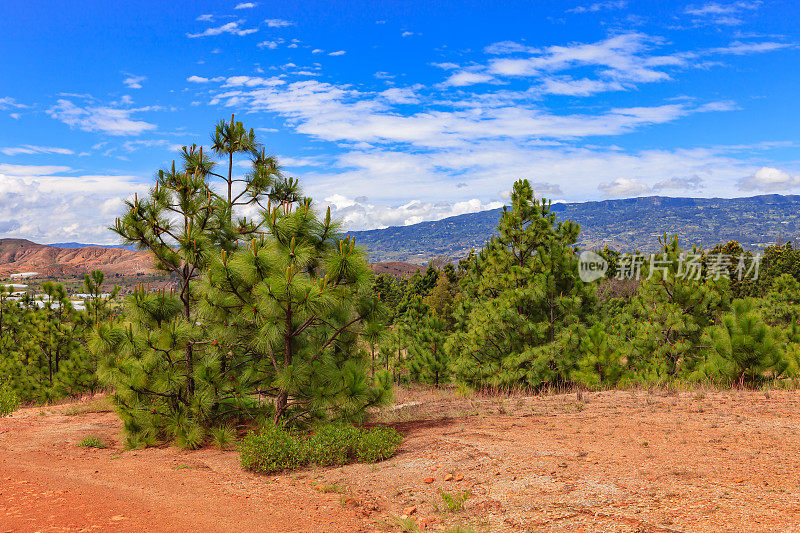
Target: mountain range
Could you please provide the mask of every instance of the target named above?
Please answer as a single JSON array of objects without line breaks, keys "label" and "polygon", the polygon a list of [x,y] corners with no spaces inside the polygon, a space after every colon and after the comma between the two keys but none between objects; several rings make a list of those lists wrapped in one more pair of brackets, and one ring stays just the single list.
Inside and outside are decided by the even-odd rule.
[{"label": "mountain range", "polygon": [[[623,251],[653,251],[659,248],[658,236],[676,234],[685,248],[698,243],[706,248],[732,240],[738,240],[746,249],[757,250],[774,243],[792,241],[800,237],[800,195],[761,195],[747,198],[675,198],[658,196],[576,203],[557,203],[551,205],[559,220],[573,220],[582,226],[578,245],[585,249],[607,246]],[[400,276],[407,275],[434,258],[455,259],[463,257],[473,248],[480,248],[496,230],[502,211],[497,209],[445,218],[441,220],[389,228],[350,232],[356,239],[357,244],[366,248],[374,271]],[[92,245],[72,242],[44,245],[21,239],[0,239],[0,277],[13,273],[34,271],[51,276],[74,276],[95,268],[110,274],[150,274],[155,272],[149,253],[112,245]]]},{"label": "mountain range", "polygon": [[[581,231],[578,243],[582,248],[592,249],[607,246],[623,251],[656,251],[659,247],[659,236],[676,234],[684,247],[696,244],[706,248],[735,239],[747,249],[756,250],[778,242],[792,241],[800,236],[800,196],[775,194],[741,198],[678,198],[657,196],[576,203],[554,203],[552,209],[560,220],[571,220],[581,225]],[[370,261],[405,261],[423,265],[435,257],[455,259],[465,256],[472,248],[480,248],[496,230],[502,211],[497,209],[451,217],[436,221],[382,229],[351,232],[357,243],[368,250]]]}]

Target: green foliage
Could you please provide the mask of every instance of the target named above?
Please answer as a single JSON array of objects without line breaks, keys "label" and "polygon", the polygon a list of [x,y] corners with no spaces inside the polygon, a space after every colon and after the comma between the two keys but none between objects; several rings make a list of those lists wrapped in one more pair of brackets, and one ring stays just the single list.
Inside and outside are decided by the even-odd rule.
[{"label": "green foliage", "polygon": [[263,428],[259,433],[251,432],[242,439],[239,444],[239,450],[241,458],[241,464],[244,469],[267,474],[300,468],[307,463],[306,448],[303,441],[290,433],[284,428],[274,425]]},{"label": "green foliage", "polygon": [[17,409],[19,405],[19,400],[14,391],[5,385],[0,383],[0,418],[10,415],[13,411]]},{"label": "green foliage", "polygon": [[[383,308],[371,290],[373,276],[352,238],[341,239],[329,211],[323,220],[308,199],[300,197],[296,180],[284,177],[276,160],[266,154],[253,133],[233,118],[218,123],[212,136],[212,151],[223,158],[228,170],[218,171],[216,162],[196,146],[182,148],[182,168],[162,169],[147,198],[134,197],[112,229],[128,243],[151,252],[159,268],[172,273],[177,285],[176,292],[151,292],[140,286],[127,300],[125,320],[100,324],[94,331],[92,349],[102,360],[98,372],[105,384],[115,389],[114,399],[128,435],[127,446],[146,446],[169,439],[188,449],[201,445],[210,431],[242,419],[272,418],[276,422],[293,424],[325,418],[359,421],[366,407],[389,400],[391,383],[381,372],[369,372],[361,341],[362,335],[371,343],[374,358],[380,331],[373,323],[381,319]],[[242,179],[233,175],[234,156],[248,155],[252,168]],[[227,194],[215,194],[211,181],[222,180]],[[246,207],[253,216],[236,218]]]},{"label": "green foliage", "polygon": [[446,345],[453,359],[453,370],[459,379],[475,386],[538,386],[568,382],[577,365],[573,356],[556,350],[556,344],[570,325],[581,321],[593,307],[595,299],[593,288],[579,280],[575,244],[578,234],[578,226],[570,221],[558,222],[549,202],[535,199],[529,183],[523,179],[514,184],[511,209],[504,209],[497,234],[479,254],[471,254],[465,266],[466,272],[461,281],[464,296],[456,305],[455,316],[456,330]]},{"label": "green foliage", "polygon": [[212,428],[210,432],[213,444],[220,449],[224,449],[236,440],[236,434],[234,429],[228,426],[222,426],[218,427]]},{"label": "green foliage", "polygon": [[300,468],[310,464],[322,466],[339,466],[354,462],[378,462],[392,457],[402,441],[402,436],[391,428],[364,429],[344,424],[323,425],[313,434],[306,436],[299,436],[279,426],[269,424],[258,433],[251,432],[238,443],[243,468],[261,473],[272,473]]},{"label": "green foliage", "polygon": [[626,358],[622,346],[609,335],[601,324],[596,324],[589,328],[579,333],[578,349],[579,353],[578,368],[572,372],[572,378],[575,382],[591,388],[598,388],[602,386],[614,386],[619,383],[626,370],[622,360]]},{"label": "green foliage", "polygon": [[[87,278],[86,289],[91,288],[96,296],[87,301],[86,311],[76,311],[63,284],[47,281],[41,284],[42,296],[35,300],[30,293],[19,294],[13,287],[0,287],[0,377],[21,401],[43,403],[54,401],[64,397],[96,392],[100,386],[96,377],[96,361],[87,349],[88,339],[92,327],[110,314],[106,306],[107,298],[101,296],[102,272],[94,271]],[[119,288],[115,288],[109,296],[114,297]]]},{"label": "green foliage", "polygon": [[471,495],[470,490],[458,491],[451,494],[440,489],[440,495],[442,500],[450,512],[458,512],[464,509],[464,504]]},{"label": "green foliage", "polygon": [[92,436],[90,436],[83,439],[78,445],[79,447],[89,448],[104,449],[108,447],[105,441],[99,438]]},{"label": "green foliage", "polygon": [[779,335],[764,322],[751,300],[739,300],[734,303],[731,312],[723,316],[720,324],[708,330],[705,341],[709,344],[708,356],[692,375],[693,379],[705,379],[726,385],[732,384],[753,386],[783,376],[789,366]]},{"label": "green foliage", "polygon": [[625,335],[631,339],[629,362],[635,381],[650,382],[674,378],[683,373],[687,374],[692,371],[701,353],[703,333],[723,311],[729,308],[730,302],[727,279],[721,278],[717,280],[704,277],[699,270],[699,277],[692,275],[684,253],[680,248],[676,236],[669,240],[664,235],[662,253],[655,256],[657,268],[644,279],[629,307]]},{"label": "green foliage", "polygon": [[[435,308],[422,303],[421,299],[417,297],[404,318],[404,326],[406,337],[409,343],[409,355],[408,366],[411,379],[418,382],[428,383],[437,386],[448,382],[450,378],[450,364],[449,355],[444,346],[448,336],[448,325],[444,315],[437,313]],[[439,279],[446,279],[442,275]]]}]

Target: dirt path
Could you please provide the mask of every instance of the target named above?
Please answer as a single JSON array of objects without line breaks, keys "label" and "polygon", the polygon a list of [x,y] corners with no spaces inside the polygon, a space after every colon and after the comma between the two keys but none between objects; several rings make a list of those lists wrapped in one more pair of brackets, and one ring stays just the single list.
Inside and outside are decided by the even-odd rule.
[{"label": "dirt path", "polygon": [[[416,528],[438,530],[457,524],[479,531],[710,531],[800,531],[800,392],[735,392],[683,393],[613,392],[586,394],[581,402],[573,395],[505,399],[461,398],[439,391],[400,391],[398,405],[385,417],[407,436],[396,458],[385,463],[310,470],[270,478],[242,472],[236,452],[208,449],[187,453],[174,448],[122,451],[119,446],[119,421],[113,413],[65,414],[71,406],[22,410],[0,421],[0,533],[4,531],[412,531]],[[82,449],[75,444],[88,435],[101,437],[114,445],[106,450]],[[462,509],[449,509],[443,496],[469,495]]]}]

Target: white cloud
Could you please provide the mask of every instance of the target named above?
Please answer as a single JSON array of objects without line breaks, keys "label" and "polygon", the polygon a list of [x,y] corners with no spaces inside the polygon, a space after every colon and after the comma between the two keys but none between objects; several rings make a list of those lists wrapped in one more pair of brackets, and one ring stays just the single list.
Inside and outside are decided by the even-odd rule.
[{"label": "white cloud", "polygon": [[156,129],[155,125],[144,121],[134,120],[130,117],[135,110],[114,108],[103,106],[94,106],[80,107],[65,99],[59,99],[56,105],[46,111],[50,116],[72,127],[76,127],[84,131],[95,132],[100,132],[112,135],[137,135],[143,132]]},{"label": "white cloud", "polygon": [[404,31],[403,33],[402,31],[401,37],[405,38],[406,37],[413,36],[414,34],[413,32],[409,31]]},{"label": "white cloud", "polygon": [[[14,236],[32,239],[41,242],[72,240],[83,242],[114,243],[114,237],[106,228],[121,211],[123,197],[136,192],[144,194],[148,186],[137,182],[135,177],[124,175],[65,175],[61,173],[72,171],[69,167],[29,167],[17,165],[0,165],[0,232],[5,236]],[[91,209],[86,209],[87,205],[95,206]]]},{"label": "white cloud", "polygon": [[277,49],[280,44],[284,42],[283,39],[278,39],[274,40],[268,41],[263,41],[257,44],[258,47],[262,49],[268,49],[272,50]]},{"label": "white cloud", "polygon": [[489,82],[494,79],[492,76],[484,73],[464,71],[453,73],[443,84],[458,87]]},{"label": "white cloud", "polygon": [[16,109],[20,109],[27,108],[28,106],[18,103],[14,98],[8,97],[0,98],[0,110]]},{"label": "white cloud", "polygon": [[691,5],[684,10],[684,13],[693,16],[692,22],[696,24],[707,24],[725,26],[733,26],[742,24],[744,22],[743,17],[746,12],[756,10],[761,6],[762,1],[747,1],[743,0],[726,3],[710,2],[698,5]]},{"label": "white cloud", "polygon": [[[736,185],[741,176],[754,175],[759,169],[724,147],[687,150],[648,150],[627,152],[617,146],[597,146],[605,140],[696,114],[722,112],[737,108],[731,100],[707,101],[687,97],[614,108],[602,99],[591,106],[551,108],[549,95],[584,97],[610,91],[634,91],[639,84],[672,80],[682,70],[697,67],[705,56],[760,52],[756,47],[744,51],[736,41],[727,47],[685,52],[660,50],[669,44],[662,38],[631,32],[592,42],[538,48],[506,41],[487,47],[485,64],[437,63],[445,82],[426,86],[390,86],[384,90],[368,90],[358,86],[310,80],[291,81],[298,65],[283,65],[281,78],[231,76],[212,91],[209,104],[262,115],[314,140],[336,143],[335,154],[318,159],[315,165],[298,166],[298,173],[309,196],[328,199],[352,229],[405,223],[453,214],[459,202],[482,207],[498,201],[516,178],[527,178],[536,185],[537,194],[569,201],[595,199],[599,192],[611,197],[651,194],[699,195],[708,193],[732,196],[741,193]],[[489,85],[465,90],[452,88],[467,85],[485,82]],[[453,78],[464,73],[477,78]],[[391,77],[382,72],[379,79]]]},{"label": "white cloud", "polygon": [[15,147],[8,147],[0,148],[0,152],[8,156],[12,156],[22,154],[47,154],[70,155],[74,155],[73,151],[68,149],[55,147],[47,147],[31,145],[22,145]]},{"label": "white cloud", "polygon": [[196,21],[209,22],[213,22],[215,17],[211,14],[204,14],[199,16],[196,19]]},{"label": "white cloud", "polygon": [[276,86],[286,84],[285,80],[277,77],[263,78],[265,77],[241,76],[234,76],[226,78],[224,85],[226,87],[239,87],[244,86],[248,87],[267,86]]},{"label": "white cloud", "polygon": [[186,33],[189,38],[194,38],[220,35],[225,33],[240,36],[248,35],[257,32],[258,28],[242,28],[240,25],[244,23],[243,19],[236,21],[230,22],[221,26],[209,28],[202,32],[193,34]]},{"label": "white cloud", "polygon": [[321,205],[323,209],[330,206],[333,217],[342,222],[347,230],[370,229],[377,227],[402,226],[432,220],[439,220],[448,217],[502,207],[503,203],[499,201],[485,203],[475,198],[453,203],[445,202],[426,202],[418,200],[413,200],[401,205],[391,206],[379,206],[369,203],[369,199],[363,196],[352,198],[340,194],[335,194],[325,198]]},{"label": "white cloud", "polygon": [[226,77],[219,77],[209,78],[193,75],[188,77],[186,81],[192,83],[200,83],[217,82],[224,81]]},{"label": "white cloud", "polygon": [[744,191],[751,191],[774,192],[783,191],[800,186],[800,175],[792,176],[786,172],[773,167],[762,167],[752,175],[740,179],[738,183],[740,189]]},{"label": "white cloud", "polygon": [[142,82],[148,78],[145,76],[138,76],[130,74],[126,74],[127,77],[122,81],[128,88],[133,89],[142,89]]},{"label": "white cloud", "polygon": [[341,56],[346,54],[346,51],[342,50],[337,50],[339,51],[332,52],[327,55],[331,56]]},{"label": "white cloud", "polygon": [[723,54],[740,55],[769,52],[789,48],[795,48],[796,44],[775,42],[755,42],[747,43],[736,41],[727,46],[710,49],[709,53]]},{"label": "white cloud", "polygon": [[314,54],[319,54],[324,53],[324,50],[322,49],[313,49],[311,53]]},{"label": "white cloud", "polygon": [[608,1],[595,2],[587,5],[583,5],[567,10],[568,13],[595,13],[601,11],[607,10],[622,9],[627,7],[627,1],[623,0],[610,0]]},{"label": "white cloud", "polygon": [[638,180],[634,178],[617,178],[609,182],[603,182],[598,185],[598,189],[602,192],[604,196],[611,198],[618,197],[633,197],[643,195],[652,191],[649,187]]},{"label": "white cloud", "polygon": [[245,2],[247,3],[240,3],[236,5],[234,9],[238,10],[243,9],[249,9],[257,7],[258,3],[249,2]]},{"label": "white cloud", "polygon": [[280,28],[292,26],[294,25],[294,22],[282,19],[267,19],[264,21],[269,27],[274,28]]},{"label": "white cloud", "polygon": [[57,173],[69,172],[72,168],[65,166],[46,166],[24,165],[20,165],[4,164],[0,163],[0,174],[9,175],[20,177],[45,176]]},{"label": "white cloud", "polygon": [[420,98],[416,92],[422,86],[415,86],[413,87],[408,87],[400,88],[396,87],[385,90],[379,94],[392,104],[415,104],[420,102]]}]

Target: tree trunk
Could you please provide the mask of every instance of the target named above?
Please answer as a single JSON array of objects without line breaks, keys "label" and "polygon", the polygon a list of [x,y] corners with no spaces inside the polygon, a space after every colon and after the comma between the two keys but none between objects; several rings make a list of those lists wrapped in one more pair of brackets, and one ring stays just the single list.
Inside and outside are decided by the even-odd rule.
[{"label": "tree trunk", "polygon": [[286,411],[288,403],[288,393],[285,391],[281,391],[277,396],[274,401],[275,410],[274,421],[275,425],[282,418]]}]

